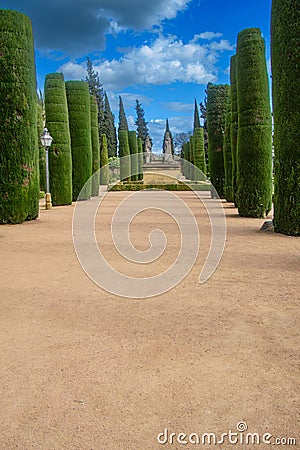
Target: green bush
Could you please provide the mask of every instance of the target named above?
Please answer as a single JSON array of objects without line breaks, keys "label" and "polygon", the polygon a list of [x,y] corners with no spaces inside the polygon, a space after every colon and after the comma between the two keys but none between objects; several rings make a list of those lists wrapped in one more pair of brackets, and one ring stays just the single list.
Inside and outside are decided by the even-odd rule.
[{"label": "green bush", "polygon": [[107,139],[105,134],[101,134],[101,142],[100,161],[100,165],[101,169],[100,174],[100,184],[103,185],[107,185],[109,182],[109,165],[108,154]]},{"label": "green bush", "polygon": [[271,209],[272,195],[272,132],[269,90],[264,41],[258,28],[250,28],[239,32],[237,43],[237,90],[238,108],[237,181],[238,188],[237,197],[237,202],[239,214],[244,217],[253,217],[262,218],[266,216]]},{"label": "green bush", "polygon": [[[229,85],[214,85],[209,82],[207,92],[207,116],[208,138],[209,166],[210,179],[212,184],[217,192],[220,198],[224,198],[224,190],[225,174],[223,152],[223,145],[227,105],[229,93]],[[212,197],[214,197],[214,190],[212,190]]]},{"label": "green bush", "polygon": [[275,174],[274,217],[274,230],[283,234],[300,236],[300,148],[299,140],[300,120],[299,100],[300,84],[300,10],[298,0],[273,0],[272,9],[271,41],[273,94],[274,126]]},{"label": "green bush", "polygon": [[0,10],[0,140],[1,144],[0,155],[0,223],[18,223],[37,218],[39,211],[39,154],[37,128],[37,101],[33,39],[30,18],[16,11],[6,10]]},{"label": "green bush", "polygon": [[[83,200],[91,197],[91,183],[84,184],[90,179],[92,172],[92,154],[91,131],[90,101],[89,86],[83,81],[66,81],[66,89],[69,118],[69,123],[71,139],[72,161],[73,198],[75,202],[81,192],[80,199]],[[85,185],[84,191],[81,191]]]},{"label": "green bush", "polygon": [[53,138],[53,142],[49,150],[49,177],[50,191],[52,199],[52,204],[55,206],[72,204],[72,161],[68,112],[65,85],[64,78],[62,73],[51,73],[46,76],[45,81],[44,93],[45,99],[45,104],[46,126]]},{"label": "green bush", "polygon": [[93,176],[92,183],[92,196],[99,196],[100,172],[99,172],[100,166],[100,148],[99,137],[98,114],[98,106],[96,97],[94,95],[90,95],[91,128],[91,132],[92,154],[92,172]]}]

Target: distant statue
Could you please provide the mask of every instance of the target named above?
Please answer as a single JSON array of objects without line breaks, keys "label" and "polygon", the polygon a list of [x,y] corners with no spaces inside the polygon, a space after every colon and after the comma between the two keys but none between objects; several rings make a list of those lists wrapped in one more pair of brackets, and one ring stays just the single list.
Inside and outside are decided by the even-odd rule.
[{"label": "distant statue", "polygon": [[149,164],[151,162],[152,148],[152,144],[149,136],[147,135],[145,142],[146,164]]},{"label": "distant statue", "polygon": [[165,135],[163,151],[164,151],[164,161],[167,162],[171,162],[173,161],[172,148],[171,138],[169,133],[170,132],[166,131]]}]

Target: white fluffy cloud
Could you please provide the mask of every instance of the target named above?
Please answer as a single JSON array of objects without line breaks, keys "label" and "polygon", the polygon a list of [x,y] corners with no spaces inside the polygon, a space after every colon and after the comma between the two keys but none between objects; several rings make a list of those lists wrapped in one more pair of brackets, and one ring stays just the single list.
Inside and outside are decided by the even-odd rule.
[{"label": "white fluffy cloud", "polygon": [[[188,83],[191,82],[205,85],[209,82],[215,82],[217,79],[216,63],[220,54],[224,51],[232,50],[233,48],[227,40],[213,41],[201,45],[193,39],[186,43],[174,36],[158,36],[152,44],[146,44],[126,50],[126,52],[120,59],[106,60],[99,62],[93,61],[94,69],[99,72],[101,80],[107,90],[119,90],[128,86],[149,84],[156,85],[166,85],[176,81]],[[78,64],[74,62],[70,61],[59,68],[67,79],[79,79],[85,77],[85,63]]]}]

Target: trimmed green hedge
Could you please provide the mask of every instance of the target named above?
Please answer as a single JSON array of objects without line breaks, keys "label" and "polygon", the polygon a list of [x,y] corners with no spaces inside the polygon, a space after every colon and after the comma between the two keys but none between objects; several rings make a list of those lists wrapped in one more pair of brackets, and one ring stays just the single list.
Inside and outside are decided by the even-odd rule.
[{"label": "trimmed green hedge", "polygon": [[271,28],[272,46],[272,71],[273,93],[274,127],[275,171],[274,218],[274,231],[295,236],[300,236],[300,145],[299,141],[300,119],[299,99],[300,85],[300,11],[298,0],[273,0],[272,9],[272,24]]},{"label": "trimmed green hedge", "polygon": [[231,113],[231,142],[232,164],[232,186],[233,200],[236,207],[237,205],[237,146],[238,120],[237,88],[236,65],[236,55],[232,55],[230,62],[230,81]]},{"label": "trimmed green hedge", "polygon": [[119,130],[118,134],[119,142],[119,146],[120,168],[120,178],[123,182],[123,180],[130,181],[131,168],[130,153],[128,138],[128,131],[124,130]]},{"label": "trimmed green hedge", "polygon": [[92,154],[92,172],[93,176],[92,183],[92,196],[98,196],[99,194],[100,176],[100,172],[96,173],[100,168],[100,149],[99,136],[98,113],[98,105],[96,97],[92,94],[90,97],[91,128],[91,132]]},{"label": "trimmed green hedge", "polygon": [[237,195],[237,202],[239,214],[244,217],[265,218],[271,208],[272,198],[272,132],[268,78],[265,54],[265,46],[259,28],[250,28],[242,31],[238,34],[237,47],[237,88],[238,110],[237,179],[238,190]]},{"label": "trimmed green hedge", "polygon": [[224,189],[225,187],[225,199],[229,202],[234,202],[233,186],[232,173],[232,162],[231,139],[231,96],[229,96],[228,100],[226,117],[225,124],[225,128],[223,148],[224,158],[225,180]]},{"label": "trimmed green hedge", "polygon": [[34,50],[31,22],[28,17],[16,11],[6,10],[0,10],[0,140],[1,144],[0,155],[0,223],[18,223],[37,218],[39,211],[39,155],[37,127],[37,103]]},{"label": "trimmed green hedge", "polygon": [[108,155],[107,138],[105,134],[101,134],[101,142],[100,161],[100,165],[101,169],[100,174],[100,184],[103,185],[107,185],[109,182],[109,174]]},{"label": "trimmed green hedge", "polygon": [[[90,101],[90,97],[88,85],[83,81],[66,81],[66,88],[67,100],[69,115],[69,123],[71,139],[72,161],[73,198],[76,201],[83,187],[92,175],[92,153],[91,130]],[[81,193],[80,199],[84,200],[91,197],[91,182],[86,185],[85,191]]]},{"label": "trimmed green hedge", "polygon": [[[223,145],[227,104],[229,93],[229,85],[214,85],[210,83],[207,90],[207,116],[208,138],[209,166],[210,179],[212,184],[217,192],[220,198],[224,198],[224,190],[225,174],[223,152]],[[212,196],[214,196],[214,190],[212,190]]]},{"label": "trimmed green hedge", "polygon": [[186,184],[182,183],[176,184],[151,184],[129,183],[119,183],[108,187],[108,190],[113,191],[136,191],[148,189],[153,190],[158,190],[181,191],[189,191],[193,190],[202,191],[211,191],[211,185],[206,183],[200,184],[202,183],[196,184]]},{"label": "trimmed green hedge", "polygon": [[52,199],[52,204],[55,206],[72,204],[72,165],[71,146],[67,102],[64,78],[62,73],[51,73],[46,76],[45,81],[44,93],[45,99],[45,105],[46,125],[53,139],[52,145],[49,149],[49,177],[50,191]]}]

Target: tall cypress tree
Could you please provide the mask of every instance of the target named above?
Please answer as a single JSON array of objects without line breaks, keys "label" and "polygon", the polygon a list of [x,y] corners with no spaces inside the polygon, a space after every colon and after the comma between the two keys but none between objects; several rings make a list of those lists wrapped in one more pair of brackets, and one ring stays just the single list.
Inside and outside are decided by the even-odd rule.
[{"label": "tall cypress tree", "polygon": [[145,142],[148,135],[149,137],[149,131],[147,126],[148,122],[146,122],[145,117],[145,113],[141,103],[140,103],[138,99],[136,99],[136,103],[135,108],[137,116],[135,122],[136,127],[137,125],[137,137],[142,139],[143,143],[143,147],[145,147]]},{"label": "tall cypress tree", "polygon": [[118,136],[119,140],[119,146],[120,168],[120,180],[123,181],[130,181],[131,170],[130,151],[128,137],[128,131],[124,130],[119,130]]},{"label": "tall cypress tree", "polygon": [[272,9],[271,41],[273,96],[274,124],[275,172],[274,217],[274,231],[289,235],[300,236],[300,146],[299,141],[300,119],[299,103],[300,81],[300,45],[299,41],[300,31],[300,9],[298,0],[273,0]]},{"label": "tall cypress tree", "polygon": [[229,96],[228,100],[226,117],[225,124],[225,128],[223,148],[224,159],[225,179],[224,187],[225,193],[225,199],[229,202],[234,202],[232,175],[232,162],[231,139],[231,96]]},{"label": "tall cypress tree", "polygon": [[133,181],[137,181],[138,179],[138,173],[139,169],[138,164],[138,156],[139,158],[138,151],[138,145],[137,140],[136,131],[129,131],[128,134],[128,139],[131,158],[131,180]]},{"label": "tall cypress tree", "polygon": [[88,183],[84,191],[81,191],[85,184],[92,175],[92,153],[91,130],[90,101],[90,96],[88,86],[84,81],[66,81],[66,89],[69,118],[69,123],[71,140],[72,162],[72,173],[73,195],[73,200],[76,201],[81,192],[80,200],[89,199],[91,195],[91,183]]},{"label": "tall cypress tree", "polygon": [[204,143],[205,157],[207,173],[208,173],[209,169],[208,150],[208,139],[207,120],[207,116],[206,112],[207,108],[207,89],[205,90],[205,94],[204,101],[200,103],[200,112],[201,112],[200,116],[203,120]]},{"label": "tall cypress tree", "polygon": [[141,138],[139,138],[137,139],[138,147],[138,169],[139,173],[138,176],[138,180],[142,180],[143,178],[143,142]]},{"label": "tall cypress tree", "polygon": [[100,161],[101,170],[100,173],[100,184],[103,185],[107,185],[109,182],[109,168],[108,161],[109,163],[108,156],[108,151],[106,135],[102,133],[101,140],[101,149],[100,154],[101,152]]},{"label": "tall cypress tree", "polygon": [[206,168],[205,156],[204,145],[204,135],[203,128],[197,127],[194,131],[193,139],[194,153],[194,163],[195,167],[199,169],[201,172],[197,171],[199,170],[194,170],[194,178],[199,181],[201,180],[205,180]]},{"label": "tall cypress tree", "polygon": [[[218,194],[220,198],[224,198],[224,188],[225,174],[223,152],[223,144],[225,127],[225,123],[227,104],[229,93],[229,85],[217,85],[209,84],[207,90],[207,122],[208,130],[209,170],[211,182]],[[216,196],[213,188],[211,192],[212,197]]]},{"label": "tall cypress tree", "polygon": [[45,95],[45,104],[46,126],[54,140],[49,150],[49,171],[50,191],[52,198],[52,204],[55,206],[72,204],[72,161],[68,112],[65,85],[64,78],[62,73],[53,73],[47,75],[45,79],[45,85],[44,89]]},{"label": "tall cypress tree", "polygon": [[266,216],[271,209],[272,193],[272,132],[268,78],[266,62],[264,41],[259,28],[248,28],[238,33],[237,48],[237,88],[238,110],[237,169],[238,167],[237,180],[238,187],[237,198],[238,211],[241,216],[262,218]]},{"label": "tall cypress tree", "polygon": [[106,92],[105,91],[104,98],[104,125],[105,133],[107,138],[108,156],[112,157],[117,155],[117,139],[115,123],[115,118],[111,110],[109,100]]},{"label": "tall cypress tree", "polygon": [[126,116],[123,104],[122,98],[123,97],[119,96],[119,124],[118,131],[124,130],[127,131],[129,130]]},{"label": "tall cypress tree", "polygon": [[200,128],[201,127],[200,122],[199,112],[197,102],[195,98],[194,111],[194,127],[193,125],[194,132],[196,128]]},{"label": "tall cypress tree", "polygon": [[232,164],[232,185],[233,201],[237,207],[237,144],[238,122],[238,115],[237,92],[237,88],[236,65],[236,55],[232,55],[230,62],[230,77],[231,89],[230,87],[231,95],[231,142]]},{"label": "tall cypress tree", "polygon": [[0,10],[0,137],[1,146],[0,151],[0,223],[20,223],[26,220],[34,219],[38,216],[39,208],[39,156],[37,126],[37,101],[34,54],[34,46],[30,18],[16,11],[6,10]]},{"label": "tall cypress tree", "polygon": [[97,101],[95,96],[91,95],[90,98],[91,125],[91,133],[92,155],[92,172],[93,176],[92,183],[92,196],[98,196],[99,192],[100,177],[100,173],[98,172],[100,168],[100,145],[99,141],[98,118],[98,108]]},{"label": "tall cypress tree", "polygon": [[183,167],[184,173],[185,178],[189,180],[191,179],[191,175],[190,152],[190,141],[183,143],[183,149],[184,163]]},{"label": "tall cypress tree", "polygon": [[105,119],[104,115],[105,109],[105,96],[103,86],[100,81],[98,72],[95,72],[93,65],[89,57],[87,57],[86,67],[87,73],[87,77],[86,75],[85,81],[88,85],[90,94],[96,97],[97,101],[98,109],[98,113],[99,135],[99,141],[100,141],[102,133],[106,132],[105,131]]}]

